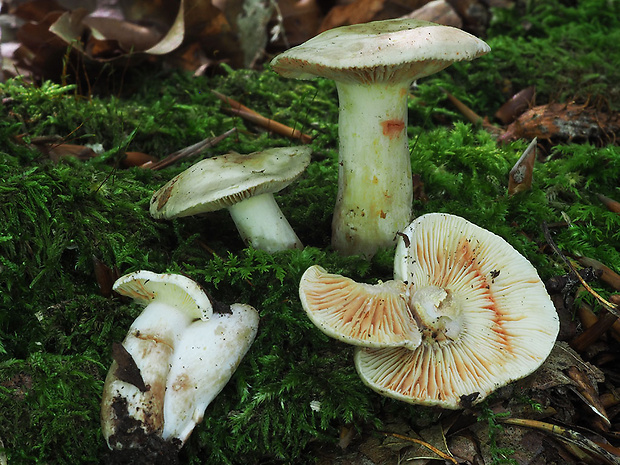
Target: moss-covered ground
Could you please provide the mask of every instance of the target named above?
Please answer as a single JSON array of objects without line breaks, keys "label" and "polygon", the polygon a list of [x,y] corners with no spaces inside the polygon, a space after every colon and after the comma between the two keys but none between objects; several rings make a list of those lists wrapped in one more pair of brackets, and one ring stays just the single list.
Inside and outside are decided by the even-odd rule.
[{"label": "moss-covered ground", "polygon": [[[331,211],[336,195],[337,97],[332,82],[286,80],[269,71],[227,70],[209,78],[194,78],[174,71],[131,69],[118,96],[78,96],[73,88],[50,83],[35,86],[17,79],[1,84],[0,138],[0,436],[10,463],[99,463],[107,451],[99,427],[99,404],[104,378],[111,361],[111,342],[121,341],[140,308],[120,298],[103,296],[95,275],[94,258],[122,274],[141,269],[184,274],[198,281],[220,301],[249,303],[261,312],[261,327],[255,343],[227,387],[212,404],[181,453],[181,463],[313,463],[317,446],[336,444],[342,425],[370,431],[381,429],[386,414],[407,420],[436,412],[384,398],[364,387],[353,368],[351,348],[323,336],[304,315],[298,300],[299,276],[313,263],[363,282],[391,279],[393,251],[381,251],[371,260],[336,255],[329,247]],[[420,175],[428,201],[415,200],[415,214],[440,211],[458,214],[504,237],[534,264],[543,279],[569,271],[545,244],[540,224],[570,222],[553,230],[556,243],[568,255],[581,254],[600,260],[620,273],[620,215],[606,210],[596,193],[620,200],[620,149],[616,146],[570,145],[554,146],[544,161],[537,163],[532,190],[510,197],[506,195],[508,173],[529,140],[499,146],[485,130],[463,122],[438,87],[443,86],[483,115],[491,115],[509,96],[505,83],[516,90],[536,83],[539,103],[577,99],[600,99],[617,111],[620,105],[620,9],[615,1],[587,0],[574,7],[558,2],[529,2],[526,10],[498,10],[487,38],[493,53],[471,63],[457,65],[420,83],[409,106],[413,172]],[[296,144],[225,114],[213,88],[268,116],[312,134],[313,161],[304,176],[276,197],[306,248],[272,254],[245,248],[226,212],[169,221],[154,221],[147,212],[151,193],[194,162],[190,159],[159,171],[119,167],[120,153],[128,149],[162,156],[236,126],[239,132],[207,151],[206,157],[234,150],[244,154],[267,147]],[[44,135],[60,135],[77,144],[102,144],[105,153],[87,162],[69,157],[55,163],[23,143]],[[594,288],[607,297],[612,290],[595,282]],[[321,402],[319,412],[310,407],[313,401]]]}]

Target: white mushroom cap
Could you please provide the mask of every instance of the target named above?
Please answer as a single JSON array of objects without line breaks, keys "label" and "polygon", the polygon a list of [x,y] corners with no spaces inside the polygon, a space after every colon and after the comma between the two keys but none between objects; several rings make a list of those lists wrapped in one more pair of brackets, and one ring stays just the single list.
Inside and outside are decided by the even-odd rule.
[{"label": "white mushroom cap", "polygon": [[150,271],[142,270],[121,276],[113,285],[113,290],[120,294],[131,298],[143,305],[149,305],[156,300],[179,309],[187,313],[190,318],[206,320],[210,318],[213,312],[212,305],[204,290],[194,281],[182,275],[165,273],[166,274],[158,274]]},{"label": "white mushroom cap", "polygon": [[319,76],[343,82],[391,82],[405,80],[412,81],[440,71],[456,61],[471,60],[490,51],[490,47],[483,41],[468,33],[456,28],[414,19],[392,19],[340,27],[328,30],[301,44],[275,57],[271,63],[274,70],[283,76],[291,78],[308,79]]},{"label": "white mushroom cap", "polygon": [[502,238],[459,217],[447,214],[433,213],[420,217],[404,230],[405,239],[401,238],[397,249],[394,276],[409,285],[408,300],[422,333],[422,344],[413,351],[401,348],[361,349],[356,352],[355,363],[362,380],[371,388],[381,393],[407,402],[441,406],[445,408],[458,408],[462,396],[475,397],[474,401],[479,401],[499,387],[529,374],[538,368],[550,353],[559,329],[559,321],[554,307],[534,267]]},{"label": "white mushroom cap", "polygon": [[232,153],[202,160],[178,175],[157,191],[151,199],[150,212],[153,217],[167,219],[214,211],[231,206],[241,201],[261,194],[278,192],[299,177],[310,162],[311,147],[286,147],[284,148],[274,148],[245,155],[237,153]]},{"label": "white mushroom cap", "polygon": [[253,342],[257,333],[259,322],[258,312],[251,306],[243,304],[232,304],[229,313],[214,313],[210,321],[197,321],[191,324],[184,333],[181,341],[177,346],[171,359],[171,366],[166,385],[166,392],[164,402],[164,427],[162,437],[166,440],[177,437],[182,443],[186,441],[196,424],[201,422],[206,408],[221,391],[230,379]]},{"label": "white mushroom cap", "polygon": [[327,273],[325,269],[315,265],[306,270],[300,281],[300,299],[303,307],[312,322],[326,334],[332,337],[348,343],[365,347],[405,347],[415,349],[421,342],[421,336],[416,323],[407,306],[406,286],[403,282],[390,281],[374,285],[359,283],[340,275]]}]

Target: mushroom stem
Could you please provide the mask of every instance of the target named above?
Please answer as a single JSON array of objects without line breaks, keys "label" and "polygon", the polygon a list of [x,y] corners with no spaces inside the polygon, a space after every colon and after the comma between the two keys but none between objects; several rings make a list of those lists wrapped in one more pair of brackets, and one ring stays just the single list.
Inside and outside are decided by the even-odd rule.
[{"label": "mushroom stem", "polygon": [[246,244],[269,253],[289,249],[302,249],[303,245],[279,207],[272,193],[264,193],[244,200],[228,207],[231,216],[242,238]]},{"label": "mushroom stem", "polygon": [[415,317],[424,335],[431,337],[440,342],[448,340],[455,340],[459,337],[462,327],[463,319],[461,313],[461,307],[458,303],[454,301],[453,295],[443,288],[438,286],[428,285],[416,290],[411,285],[410,290],[414,291],[409,297],[409,309]]},{"label": "mushroom stem", "polygon": [[339,186],[332,226],[332,246],[345,255],[358,254],[371,256],[380,248],[386,248],[394,246],[398,232],[410,224],[412,213],[413,188],[407,134],[407,97],[410,81],[394,83],[365,83],[337,82],[339,101]]}]

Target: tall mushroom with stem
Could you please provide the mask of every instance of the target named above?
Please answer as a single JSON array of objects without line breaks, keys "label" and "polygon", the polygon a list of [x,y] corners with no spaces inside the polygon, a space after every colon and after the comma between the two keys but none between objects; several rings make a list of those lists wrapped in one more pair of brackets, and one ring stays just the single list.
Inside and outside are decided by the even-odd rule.
[{"label": "tall mushroom with stem", "polygon": [[413,81],[440,71],[454,62],[473,59],[489,52],[490,48],[485,42],[459,29],[413,19],[395,19],[341,27],[329,30],[275,57],[270,64],[277,73],[290,78],[308,79],[319,76],[331,79],[336,82],[339,99],[339,185],[332,227],[332,246],[345,255],[358,254],[372,256],[378,248],[395,246],[396,236],[411,220],[413,190],[407,134],[407,102],[408,90]]}]

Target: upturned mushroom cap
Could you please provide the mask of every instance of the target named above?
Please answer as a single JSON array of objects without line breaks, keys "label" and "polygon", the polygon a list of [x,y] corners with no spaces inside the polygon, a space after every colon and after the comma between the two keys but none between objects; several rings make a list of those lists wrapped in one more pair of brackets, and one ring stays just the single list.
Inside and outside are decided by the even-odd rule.
[{"label": "upturned mushroom cap", "polygon": [[477,402],[501,386],[528,375],[540,366],[552,350],[559,328],[559,321],[554,307],[534,267],[502,238],[457,216],[436,213],[420,216],[405,229],[397,247],[394,276],[408,284],[408,302],[422,333],[422,343],[413,351],[401,348],[359,349],[355,356],[356,367],[363,381],[371,388],[381,393],[407,402],[441,406],[445,408],[459,408],[461,399]]},{"label": "upturned mushroom cap", "polygon": [[405,347],[415,349],[421,342],[421,336],[416,323],[407,306],[406,286],[403,282],[390,281],[374,285],[359,283],[340,275],[327,273],[322,267],[315,265],[306,270],[300,281],[300,299],[303,307],[311,321],[325,333],[330,336],[348,343],[365,347]]},{"label": "upturned mushroom cap", "polygon": [[139,303],[146,306],[152,303],[156,300],[186,312],[190,318],[206,320],[210,318],[213,312],[212,304],[203,289],[191,279],[179,274],[160,274],[144,270],[121,276],[113,285],[113,290],[122,295],[130,297]]},{"label": "upturned mushroom cap", "polygon": [[456,28],[414,19],[392,19],[340,27],[328,30],[301,44],[275,57],[270,64],[277,73],[289,78],[308,79],[319,76],[343,82],[397,82],[408,79],[412,81],[435,73],[458,61],[471,60],[490,51],[490,47],[483,41],[468,33]]},{"label": "upturned mushroom cap", "polygon": [[274,193],[284,188],[301,175],[309,163],[311,156],[311,147],[287,147],[285,148],[274,148],[245,155],[236,153],[232,153],[200,161],[168,182],[153,195],[150,205],[150,213],[155,218],[174,218],[214,211],[225,208],[250,197],[265,193]]}]

